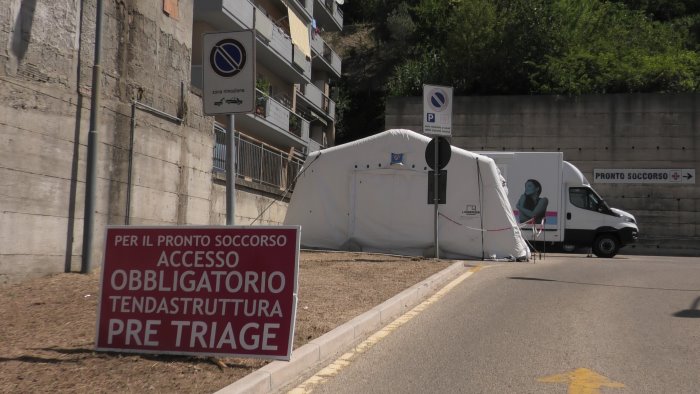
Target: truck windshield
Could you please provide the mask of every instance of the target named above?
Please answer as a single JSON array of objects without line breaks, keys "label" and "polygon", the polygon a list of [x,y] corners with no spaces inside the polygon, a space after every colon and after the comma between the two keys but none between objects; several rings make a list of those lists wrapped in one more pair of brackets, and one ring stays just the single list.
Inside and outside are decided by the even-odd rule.
[{"label": "truck windshield", "polygon": [[569,189],[569,197],[571,204],[579,208],[604,213],[610,214],[611,210],[607,205],[604,200],[597,195],[594,190],[586,187],[574,187]]}]

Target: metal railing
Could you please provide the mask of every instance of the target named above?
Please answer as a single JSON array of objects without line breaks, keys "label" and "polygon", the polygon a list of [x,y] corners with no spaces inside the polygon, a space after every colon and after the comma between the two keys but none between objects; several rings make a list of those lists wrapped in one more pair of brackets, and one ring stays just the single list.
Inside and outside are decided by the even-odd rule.
[{"label": "metal railing", "polygon": [[328,10],[337,23],[341,26],[343,26],[343,21],[344,17],[342,9],[338,7],[335,0],[325,0],[325,5]]},{"label": "metal railing", "polygon": [[[293,183],[303,164],[301,159],[294,157],[290,158],[288,153],[279,150],[257,141],[251,141],[236,131],[234,138],[236,149],[236,163],[235,168],[236,176],[258,183],[278,188],[282,190],[293,190]],[[215,142],[213,150],[213,172],[226,172],[226,129],[215,123]]]},{"label": "metal railing", "polygon": [[323,91],[316,86],[312,84],[305,84],[303,85],[298,85],[297,90],[310,102],[319,110],[328,115],[331,119],[335,119],[335,102],[323,93]]},{"label": "metal railing", "polygon": [[263,118],[277,127],[290,133],[304,140],[308,139],[310,126],[309,121],[305,119],[297,113],[292,112],[288,105],[284,104],[258,89],[256,89],[256,94],[255,115]]}]

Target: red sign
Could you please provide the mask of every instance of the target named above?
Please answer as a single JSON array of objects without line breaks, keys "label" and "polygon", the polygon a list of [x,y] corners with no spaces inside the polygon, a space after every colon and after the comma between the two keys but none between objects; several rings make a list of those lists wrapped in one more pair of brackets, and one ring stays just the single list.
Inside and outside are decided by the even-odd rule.
[{"label": "red sign", "polygon": [[107,226],[106,240],[97,328],[96,350],[165,354],[251,357],[288,360],[291,356],[297,298],[299,239],[299,226],[257,227],[151,227]]}]

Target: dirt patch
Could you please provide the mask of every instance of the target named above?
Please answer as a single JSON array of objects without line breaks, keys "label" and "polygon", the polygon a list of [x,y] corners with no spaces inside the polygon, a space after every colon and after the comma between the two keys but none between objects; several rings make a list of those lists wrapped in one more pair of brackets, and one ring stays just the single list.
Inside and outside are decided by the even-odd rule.
[{"label": "dirt patch", "polygon": [[[0,289],[0,393],[39,392],[62,393],[86,392],[97,393],[175,393],[213,393],[265,365],[267,361],[251,359],[223,358],[224,369],[205,357],[143,355],[94,352],[97,305],[99,298],[99,271],[88,275],[62,274],[27,281]],[[299,296],[294,344],[295,349],[370,309],[411,286],[449,266],[453,261],[356,253],[310,252],[300,253]]]}]

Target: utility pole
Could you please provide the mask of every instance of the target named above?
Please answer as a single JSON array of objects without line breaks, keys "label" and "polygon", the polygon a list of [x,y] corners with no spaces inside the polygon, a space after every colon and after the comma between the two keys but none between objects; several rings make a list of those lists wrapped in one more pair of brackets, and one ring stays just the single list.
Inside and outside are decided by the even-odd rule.
[{"label": "utility pole", "polygon": [[86,176],[83,235],[81,273],[89,273],[91,268],[93,231],[94,225],[94,212],[96,188],[97,144],[97,128],[99,125],[99,111],[101,87],[101,52],[102,30],[103,0],[97,0],[96,5],[96,20],[95,39],[94,60],[92,80],[90,124],[88,135]]}]

